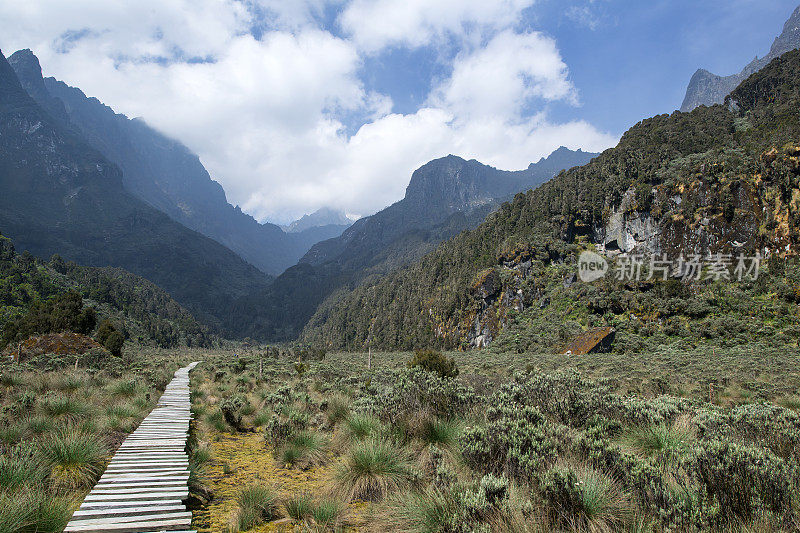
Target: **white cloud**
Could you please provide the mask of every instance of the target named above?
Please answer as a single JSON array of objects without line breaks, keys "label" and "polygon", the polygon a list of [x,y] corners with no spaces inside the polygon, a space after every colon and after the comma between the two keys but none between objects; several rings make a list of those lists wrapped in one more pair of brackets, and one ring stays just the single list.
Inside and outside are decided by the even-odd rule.
[{"label": "white cloud", "polygon": [[[57,1],[32,0],[24,3],[0,3],[0,43],[5,53],[28,46],[39,56],[46,75],[54,75],[129,116],[139,116],[198,153],[214,179],[222,183],[230,200],[258,218],[286,221],[326,205],[359,215],[371,213],[401,198],[413,170],[431,159],[452,153],[507,169],[522,168],[561,145],[599,151],[617,140],[584,122],[554,123],[547,118],[542,103],[553,101],[575,102],[577,97],[554,40],[537,33],[518,34],[509,29],[528,0],[405,2],[410,10],[396,32],[388,24],[371,32],[351,22],[352,38],[336,37],[313,22],[325,7],[326,0],[305,0],[299,3],[258,0],[276,18],[266,21],[256,19],[251,5],[229,0],[143,0],[120,7],[101,0],[82,0],[65,5]],[[410,114],[393,113],[390,95],[369,92],[361,80],[365,50],[392,43],[414,46],[462,30],[478,20],[494,29],[482,45],[467,45],[452,61],[452,75],[437,85],[423,107]],[[368,5],[357,0],[345,8],[341,21],[354,20],[359,9],[366,16],[387,15],[397,4],[383,0]],[[256,23],[272,27],[258,39],[248,32]],[[348,131],[343,122],[361,116],[363,123]],[[81,38],[65,41],[62,36],[68,31],[80,32]],[[186,61],[186,57],[207,58],[206,62]]]},{"label": "white cloud", "polygon": [[520,34],[506,31],[497,35],[483,48],[471,54],[456,59],[451,78],[435,92],[434,99],[451,108],[464,120],[482,116],[510,118],[519,115],[527,102],[536,97],[546,100],[556,100],[567,99],[574,103],[576,98],[574,88],[567,78],[568,70],[557,49],[555,41],[538,33]]},{"label": "white cloud", "polygon": [[535,0],[437,0],[353,0],[340,15],[339,20],[341,26],[361,48],[370,52],[375,52],[387,46],[398,46],[419,47],[448,35],[463,35],[473,30],[496,30],[512,26],[517,22],[521,11],[532,5]]}]

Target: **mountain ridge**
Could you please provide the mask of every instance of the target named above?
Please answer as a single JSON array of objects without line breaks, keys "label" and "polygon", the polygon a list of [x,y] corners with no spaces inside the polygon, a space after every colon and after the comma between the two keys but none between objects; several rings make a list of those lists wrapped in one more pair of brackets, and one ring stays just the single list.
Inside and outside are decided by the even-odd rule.
[{"label": "mountain ridge", "polygon": [[712,73],[705,69],[699,69],[695,72],[690,80],[680,111],[688,112],[701,105],[721,104],[730,93],[743,81],[751,75],[760,70],[776,58],[787,52],[800,47],[800,6],[798,6],[786,21],[782,31],[775,39],[767,55],[762,58],[757,57],[747,65],[738,73],[727,76],[722,76]]},{"label": "mountain ridge", "polygon": [[[615,148],[609,149],[585,166],[572,169],[505,204],[477,228],[458,235],[418,261],[379,279],[370,280],[351,291],[334,293],[323,302],[305,327],[300,340],[334,349],[362,349],[369,336],[372,348],[397,350],[431,346],[447,348],[483,347],[512,326],[503,348],[526,351],[534,348],[525,340],[549,336],[550,343],[569,332],[553,326],[573,321],[579,309],[605,326],[655,328],[660,335],[702,310],[702,303],[678,301],[674,296],[692,291],[673,285],[642,281],[640,289],[612,288],[604,281],[598,285],[576,282],[577,254],[615,242],[606,253],[646,253],[671,259],[718,254],[783,257],[797,255],[800,243],[800,131],[800,49],[786,53],[736,87],[724,104],[645,119],[627,131]],[[571,290],[570,301],[559,297],[561,307],[551,310],[550,296]],[[679,305],[687,305],[675,322],[665,322],[660,316],[675,314]],[[644,323],[638,304],[652,313],[652,321]],[[664,300],[653,300],[655,291],[664,291]],[[787,298],[794,298],[791,287],[786,289]],[[781,262],[772,262],[770,268],[779,268]],[[746,317],[749,303],[741,306]]]},{"label": "mountain ridge", "polygon": [[156,283],[203,322],[213,326],[220,325],[223,310],[231,301],[267,286],[270,278],[217,242],[177,223],[164,214],[133,196],[124,189],[121,170],[40,106],[23,88],[10,64],[0,52],[0,190],[0,229],[14,241],[15,247],[43,258],[56,254],[84,265],[120,267]]},{"label": "mountain ridge", "polygon": [[223,187],[211,177],[196,155],[181,143],[158,132],[141,119],[130,119],[76,88],[50,77],[43,77],[40,63],[32,51],[27,49],[14,52],[9,60],[23,86],[37,103],[65,127],[77,133],[110,161],[121,167],[124,187],[135,196],[168,215],[174,220],[228,247],[248,262],[266,273],[276,275],[296,262],[314,243],[338,235],[338,228],[317,229],[288,235],[277,225],[258,222],[239,208],[228,203]]},{"label": "mountain ridge", "polygon": [[[317,243],[298,263],[281,274],[264,293],[252,295],[241,302],[258,320],[259,327],[240,334],[274,340],[293,340],[326,297],[335,291],[351,289],[369,278],[382,276],[429,253],[441,242],[477,225],[505,199],[530,187],[535,187],[553,176],[553,167],[541,162],[519,171],[505,171],[452,155],[429,161],[413,173],[404,198],[375,214],[358,220],[338,237]],[[552,165],[585,163],[597,154],[561,150]],[[264,309],[260,302],[269,302]],[[566,156],[572,154],[572,161]]]}]

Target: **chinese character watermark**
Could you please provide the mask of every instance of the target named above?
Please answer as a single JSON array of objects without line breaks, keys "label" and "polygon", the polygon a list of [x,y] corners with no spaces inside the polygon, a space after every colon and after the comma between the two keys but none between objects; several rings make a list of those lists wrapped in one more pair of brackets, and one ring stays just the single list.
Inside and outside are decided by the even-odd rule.
[{"label": "chinese character watermark", "polygon": [[755,255],[747,256],[741,253],[735,256],[729,253],[710,253],[706,255],[692,254],[687,257],[682,254],[673,260],[668,259],[666,255],[656,256],[641,254],[629,254],[618,257],[611,266],[604,257],[593,252],[585,251],[580,254],[578,261],[578,275],[583,282],[591,282],[605,277],[608,272],[613,272],[615,279],[621,281],[638,281],[656,279],[666,280],[671,277],[685,281],[698,281],[702,280],[723,281],[742,280],[747,279],[754,280],[758,279],[762,257],[757,251]]}]

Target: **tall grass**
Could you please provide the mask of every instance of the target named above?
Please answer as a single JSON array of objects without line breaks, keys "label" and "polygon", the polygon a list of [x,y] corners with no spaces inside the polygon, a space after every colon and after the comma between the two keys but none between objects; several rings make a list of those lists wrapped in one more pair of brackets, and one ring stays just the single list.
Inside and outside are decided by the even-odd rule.
[{"label": "tall grass", "polygon": [[310,431],[301,431],[288,440],[282,450],[281,455],[281,460],[284,465],[295,467],[308,468],[323,463],[325,458],[325,453],[326,439],[318,433]]},{"label": "tall grass", "polygon": [[335,472],[335,479],[338,491],[348,500],[358,500],[379,501],[389,494],[409,486],[414,476],[414,470],[407,451],[390,442],[372,439],[356,442],[346,454]]},{"label": "tall grass", "polygon": [[72,428],[67,428],[47,436],[41,443],[40,450],[50,477],[55,485],[71,489],[86,488],[90,487],[100,475],[106,458],[107,450],[104,444],[94,435]]},{"label": "tall grass", "polygon": [[254,484],[243,488],[239,493],[237,497],[237,508],[233,514],[230,526],[230,531],[234,532],[250,530],[266,522],[274,519],[278,517],[278,501],[276,496],[272,489],[263,485]]},{"label": "tall grass", "polygon": [[11,495],[0,493],[0,531],[11,533],[59,533],[64,529],[72,514],[71,503],[64,498],[45,494],[37,490],[33,489]]}]

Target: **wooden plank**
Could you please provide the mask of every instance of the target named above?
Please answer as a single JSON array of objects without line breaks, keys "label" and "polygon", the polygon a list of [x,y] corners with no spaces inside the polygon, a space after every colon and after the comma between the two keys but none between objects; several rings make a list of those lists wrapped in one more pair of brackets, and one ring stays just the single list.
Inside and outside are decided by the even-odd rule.
[{"label": "wooden plank", "polygon": [[197,533],[189,530],[192,512],[187,511],[183,503],[188,496],[188,457],[185,451],[190,421],[192,420],[188,372],[198,364],[194,363],[177,371],[154,408],[120,446],[101,477],[74,514],[66,529],[65,533],[160,533],[166,531],[181,533]]}]

